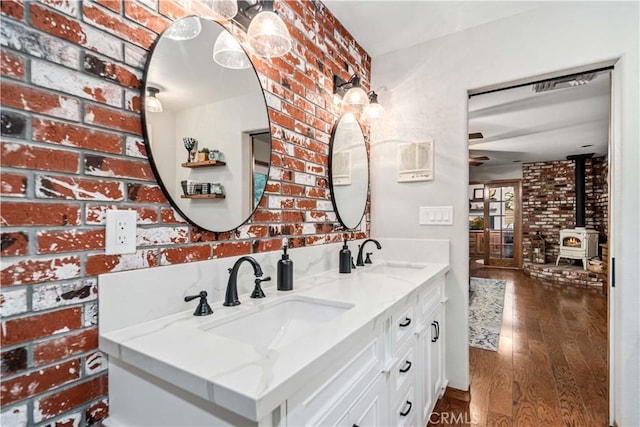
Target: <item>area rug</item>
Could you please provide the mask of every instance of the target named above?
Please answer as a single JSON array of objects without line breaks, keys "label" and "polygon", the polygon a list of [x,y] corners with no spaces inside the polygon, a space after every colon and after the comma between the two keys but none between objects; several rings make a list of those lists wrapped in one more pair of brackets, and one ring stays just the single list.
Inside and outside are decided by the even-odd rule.
[{"label": "area rug", "polygon": [[504,301],[506,281],[500,280],[471,277],[469,289],[469,341],[470,346],[488,350],[497,351],[502,323]]}]

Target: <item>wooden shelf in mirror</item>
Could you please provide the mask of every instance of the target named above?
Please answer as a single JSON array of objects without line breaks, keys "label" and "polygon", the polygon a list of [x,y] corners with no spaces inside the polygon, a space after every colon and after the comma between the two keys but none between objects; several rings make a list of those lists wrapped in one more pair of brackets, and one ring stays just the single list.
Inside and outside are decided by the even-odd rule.
[{"label": "wooden shelf in mirror", "polygon": [[226,165],[226,163],[222,161],[210,160],[205,160],[207,161],[202,161],[186,162],[181,164],[182,167],[191,168],[211,167],[218,166],[222,166]]},{"label": "wooden shelf in mirror", "polygon": [[181,198],[186,199],[221,199],[225,198],[225,194],[202,194],[184,195],[185,194],[181,195]]}]

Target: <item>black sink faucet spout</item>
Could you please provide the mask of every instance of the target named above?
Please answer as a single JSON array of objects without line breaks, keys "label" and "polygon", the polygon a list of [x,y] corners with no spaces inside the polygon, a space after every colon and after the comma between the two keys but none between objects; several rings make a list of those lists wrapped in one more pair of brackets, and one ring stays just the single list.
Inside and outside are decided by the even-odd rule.
[{"label": "black sink faucet spout", "polygon": [[228,269],[230,275],[226,290],[224,306],[235,306],[240,304],[238,297],[237,286],[237,276],[240,265],[245,261],[249,262],[252,266],[256,277],[262,277],[263,272],[258,262],[252,256],[243,256],[236,261],[232,268]]},{"label": "black sink faucet spout", "polygon": [[378,250],[382,249],[381,245],[377,240],[373,239],[367,239],[360,245],[358,245],[359,248],[357,258],[356,266],[364,266],[365,264],[363,260],[364,247],[368,242],[372,242],[375,243]]}]

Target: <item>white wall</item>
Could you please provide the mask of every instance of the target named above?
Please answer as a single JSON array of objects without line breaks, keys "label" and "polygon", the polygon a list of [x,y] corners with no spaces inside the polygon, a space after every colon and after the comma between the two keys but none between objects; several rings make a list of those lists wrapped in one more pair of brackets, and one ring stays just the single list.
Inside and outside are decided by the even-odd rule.
[{"label": "white wall", "polygon": [[[252,198],[251,191],[252,185],[250,156],[243,156],[243,152],[251,153],[250,141],[246,133],[269,130],[268,116],[264,107],[263,95],[261,91],[255,91],[241,96],[183,110],[176,113],[176,140],[181,141],[183,136],[190,136],[198,139],[198,148],[218,149],[224,154],[226,163],[225,167],[189,169],[180,167],[177,162],[176,181],[179,185],[180,180],[190,179],[202,182],[218,182],[223,185],[226,199],[213,201],[195,201],[188,199],[176,199],[175,201],[197,224],[215,224],[214,231],[228,231],[239,225],[239,218],[246,219],[252,212]],[[186,153],[185,149],[177,146],[176,155]]]},{"label": "white wall", "polygon": [[[452,274],[448,274],[447,289],[449,300],[447,311],[447,372],[452,388],[467,389],[469,383],[467,329],[468,285],[467,186],[468,182],[467,149],[467,91],[603,62],[616,63],[614,75],[614,151],[610,158],[612,165],[612,193],[616,209],[612,216],[612,254],[616,256],[616,280],[618,285],[611,293],[614,330],[613,344],[616,387],[610,392],[615,403],[614,414],[618,425],[640,425],[640,410],[636,400],[640,394],[639,349],[640,324],[639,309],[639,193],[638,68],[639,54],[638,3],[549,2],[536,9],[409,48],[373,58],[372,79],[374,89],[386,87],[380,94],[380,101],[387,109],[387,118],[381,129],[374,129],[372,152],[372,236],[451,239]],[[420,140],[430,136],[435,139],[435,178],[433,182],[400,184],[395,181],[396,145],[398,141]],[[418,206],[452,205],[454,209],[454,226],[418,226]]]},{"label": "white wall", "polygon": [[522,179],[522,164],[519,163],[514,165],[505,165],[489,167],[490,166],[478,167],[469,166],[469,182],[484,182],[500,180],[517,180]]}]

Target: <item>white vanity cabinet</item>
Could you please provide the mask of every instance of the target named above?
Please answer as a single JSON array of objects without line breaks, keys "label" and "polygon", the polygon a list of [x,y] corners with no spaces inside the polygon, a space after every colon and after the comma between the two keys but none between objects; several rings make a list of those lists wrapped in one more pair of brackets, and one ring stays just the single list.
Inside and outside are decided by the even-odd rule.
[{"label": "white vanity cabinet", "polygon": [[429,296],[429,298],[420,298],[423,310],[423,316],[417,334],[420,361],[423,361],[419,387],[420,393],[419,397],[421,410],[420,418],[422,425],[427,425],[437,399],[441,397],[445,390],[447,385],[445,377],[444,354],[445,327],[444,314],[445,300],[442,292],[435,292],[443,289],[443,285],[427,290],[423,297]]},{"label": "white vanity cabinet", "polygon": [[423,426],[427,424],[436,401],[446,386],[444,366],[444,275],[437,277],[407,297],[405,301],[376,323],[375,337],[371,338],[361,347],[347,358],[342,357],[314,381],[306,385],[286,402],[288,426],[376,426],[383,425],[406,426]]},{"label": "white vanity cabinet", "polygon": [[[100,348],[109,358],[109,418],[103,422],[107,426],[253,425],[259,427],[310,426],[425,426],[439,393],[446,387],[444,348],[444,278],[449,270],[447,241],[386,240],[383,247],[391,253],[410,254],[407,261],[377,261],[377,265],[362,268],[349,275],[340,275],[335,265],[298,280],[294,292],[269,292],[266,300],[254,301],[245,294],[241,306],[223,307],[220,300],[211,302],[214,314],[205,317],[193,315],[193,307],[176,304],[199,288],[209,290],[198,278],[226,277],[228,266],[234,261],[226,259],[102,275],[100,279]],[[281,327],[290,341],[258,340],[267,336],[265,316]],[[304,255],[310,260],[324,259],[335,254],[334,247],[328,255],[316,248],[308,248]],[[132,282],[136,284],[136,294],[153,295],[142,304],[130,298]],[[234,334],[222,334],[223,326],[234,326]],[[266,265],[275,264],[271,258],[259,260]],[[423,264],[419,259],[437,259]],[[159,281],[163,291],[155,292]],[[250,332],[250,341],[242,334]]]}]

